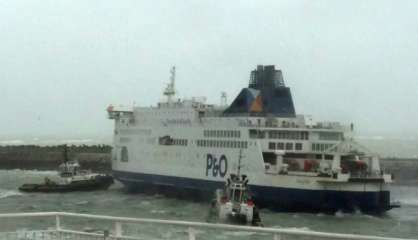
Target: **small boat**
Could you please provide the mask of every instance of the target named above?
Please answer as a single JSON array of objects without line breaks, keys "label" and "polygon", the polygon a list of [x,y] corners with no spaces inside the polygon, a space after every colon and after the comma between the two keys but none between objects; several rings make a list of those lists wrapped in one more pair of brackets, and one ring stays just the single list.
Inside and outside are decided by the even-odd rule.
[{"label": "small boat", "polygon": [[63,192],[82,191],[105,190],[109,188],[114,182],[113,177],[107,174],[92,173],[91,171],[87,170],[81,170],[78,161],[68,161],[67,153],[67,149],[65,145],[64,150],[64,157],[65,161],[59,167],[59,176],[58,181],[54,181],[47,177],[45,178],[43,183],[37,184],[24,184],[18,188],[20,191],[29,192]]},{"label": "small boat", "polygon": [[[248,185],[248,179],[246,175],[240,175],[240,162],[239,160],[238,174],[230,174],[229,178],[228,178],[224,189],[218,189],[216,192],[216,199],[214,204],[219,220],[223,222],[229,222],[241,224],[246,224],[256,226],[262,226],[260,217],[258,209],[255,205],[252,199]],[[242,157],[240,152],[240,159]]]}]

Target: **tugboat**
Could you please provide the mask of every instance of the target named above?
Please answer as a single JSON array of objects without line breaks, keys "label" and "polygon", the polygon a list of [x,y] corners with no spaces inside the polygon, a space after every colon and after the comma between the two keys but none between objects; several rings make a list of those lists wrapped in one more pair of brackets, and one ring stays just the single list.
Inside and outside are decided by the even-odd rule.
[{"label": "tugboat", "polygon": [[107,174],[103,174],[93,173],[89,170],[81,170],[79,165],[77,161],[68,161],[67,147],[65,144],[64,149],[64,162],[59,167],[59,181],[54,181],[46,177],[44,180],[44,183],[38,184],[23,184],[19,189],[20,191],[27,192],[42,192],[46,193],[59,192],[86,191],[100,190],[104,190],[108,189],[110,185],[114,183],[113,177]]},{"label": "tugboat", "polygon": [[259,214],[258,208],[255,206],[254,202],[251,197],[250,191],[248,185],[248,179],[246,175],[240,175],[241,161],[242,155],[240,150],[238,165],[238,174],[230,174],[230,177],[228,178],[224,189],[218,189],[216,192],[216,197],[215,206],[218,217],[220,221],[224,222],[228,222],[243,224],[249,224],[253,226],[262,226],[261,220]]}]

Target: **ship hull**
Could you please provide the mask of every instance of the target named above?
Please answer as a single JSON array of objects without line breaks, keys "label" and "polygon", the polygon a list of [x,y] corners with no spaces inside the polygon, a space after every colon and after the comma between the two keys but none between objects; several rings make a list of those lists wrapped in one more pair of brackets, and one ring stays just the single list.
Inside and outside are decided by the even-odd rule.
[{"label": "ship hull", "polygon": [[[255,201],[259,207],[265,207],[273,210],[280,211],[315,212],[333,213],[338,211],[349,212],[360,211],[364,213],[380,214],[391,209],[389,191],[354,191],[316,190],[279,187],[254,185],[250,185],[250,190]],[[148,191],[181,194],[181,198],[187,195],[196,198],[211,199],[216,189],[223,188],[225,183],[214,181],[182,177],[178,177],[150,174],[128,172],[113,170],[114,177],[125,185],[130,191]]]}]

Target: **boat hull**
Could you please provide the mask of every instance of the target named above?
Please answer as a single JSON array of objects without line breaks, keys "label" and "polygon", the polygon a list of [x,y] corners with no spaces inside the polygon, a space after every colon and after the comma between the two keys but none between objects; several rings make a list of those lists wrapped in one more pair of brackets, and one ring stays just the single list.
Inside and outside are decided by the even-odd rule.
[{"label": "boat hull", "polygon": [[[391,209],[389,191],[365,191],[361,192],[353,191],[317,190],[251,185],[250,183],[250,190],[255,202],[258,207],[266,207],[278,211],[318,212],[333,213],[338,211],[349,212],[361,211],[365,213],[380,214]],[[195,198],[211,199],[216,189],[224,188],[224,183],[220,182],[198,179],[150,174],[128,172],[113,170],[114,177],[121,182],[131,191],[158,191],[177,194],[185,195],[189,195]]]},{"label": "boat hull", "polygon": [[25,184],[20,187],[19,186],[19,190],[25,192],[41,192],[46,193],[63,192],[84,191],[105,190],[109,188],[114,182],[113,177],[109,176],[97,176],[93,179],[89,180],[76,181],[69,184]]}]

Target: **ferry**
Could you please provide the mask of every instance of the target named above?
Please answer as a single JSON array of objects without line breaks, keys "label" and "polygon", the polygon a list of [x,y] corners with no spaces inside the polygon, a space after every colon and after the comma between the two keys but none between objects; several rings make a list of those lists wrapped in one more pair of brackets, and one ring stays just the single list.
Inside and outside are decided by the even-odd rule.
[{"label": "ferry", "polygon": [[154,106],[148,107],[137,106],[128,108],[110,105],[107,109],[108,117],[114,121],[114,132],[112,156],[112,169],[114,177],[131,190],[151,188],[168,189],[174,191],[188,191],[212,194],[217,189],[223,188],[226,178],[237,169],[240,151],[242,154],[241,173],[248,177],[254,201],[259,207],[266,207],[280,211],[331,212],[341,211],[348,212],[359,211],[379,214],[391,209],[389,186],[392,182],[392,176],[381,169],[378,155],[368,150],[354,140],[354,124],[344,125],[338,122],[325,122],[315,121],[308,115],[296,114],[290,88],[285,85],[282,72],[273,65],[259,65],[251,73],[248,87],[242,89],[230,105],[226,105],[226,94],[222,94],[220,105],[209,104],[203,96],[189,99],[180,99],[176,97],[175,82],[175,67],[171,71],[170,82],[164,90],[165,99]]}]

